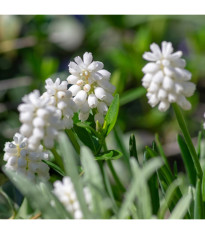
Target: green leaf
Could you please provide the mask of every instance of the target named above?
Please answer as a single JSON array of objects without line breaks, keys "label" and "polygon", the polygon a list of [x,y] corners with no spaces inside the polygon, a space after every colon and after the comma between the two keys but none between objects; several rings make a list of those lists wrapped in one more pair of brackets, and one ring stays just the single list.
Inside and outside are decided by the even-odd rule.
[{"label": "green leaf", "polygon": [[119,159],[122,155],[123,154],[119,151],[115,150],[108,150],[104,152],[98,154],[98,156],[95,156],[95,160],[115,160]]},{"label": "green leaf", "polygon": [[192,197],[190,193],[189,193],[185,195],[179,200],[179,201],[172,212],[169,218],[170,219],[183,219],[187,212],[191,203],[192,199]]},{"label": "green leaf", "polygon": [[[159,169],[157,173],[158,173],[158,179],[163,192],[165,193],[167,190],[169,186],[173,182],[175,178],[172,174],[168,169],[166,165],[164,165]],[[181,191],[177,188],[172,202],[169,207],[170,209],[171,210],[172,210],[178,201],[182,196]],[[158,157],[157,153],[155,151],[148,147],[146,147],[146,150],[152,158],[157,157]]]},{"label": "green leaf", "polygon": [[62,176],[65,176],[65,172],[58,166],[54,163],[50,161],[46,160],[41,160],[45,163],[51,168],[55,171]]},{"label": "green leaf", "polygon": [[195,186],[196,182],[196,172],[192,158],[187,146],[182,136],[180,135],[178,135],[177,138],[178,143],[180,148],[182,157],[187,174],[191,184],[194,186]]},{"label": "green leaf", "polygon": [[57,163],[61,170],[65,169],[64,168],[64,167],[63,163],[62,158],[59,154],[57,150],[53,147],[53,148],[49,150],[52,152],[52,153],[55,159],[56,164]]},{"label": "green leaf", "polygon": [[172,105],[175,112],[176,117],[179,125],[183,134],[185,140],[194,164],[197,176],[201,179],[203,175],[202,169],[194,146],[189,132],[184,117],[180,108],[176,103],[173,103]]},{"label": "green leaf", "polygon": [[4,168],[3,170],[4,172],[14,184],[28,200],[31,205],[34,209],[38,209],[41,213],[43,218],[53,219],[57,219],[72,218],[72,216],[67,212],[63,206],[56,197],[52,194],[51,190],[48,185],[42,182],[35,184],[22,175],[12,171]]},{"label": "green leaf", "polygon": [[205,201],[205,167],[203,173],[202,186],[202,197],[204,203]]},{"label": "green leaf", "polygon": [[161,206],[158,213],[158,217],[159,219],[163,219],[165,216],[166,212],[173,201],[177,187],[181,185],[182,183],[182,179],[180,178],[175,180],[170,184],[170,185],[167,190],[166,193],[166,194],[161,204]]},{"label": "green leaf", "polygon": [[99,144],[99,140],[88,127],[84,127],[84,125],[82,128],[82,125],[76,124],[74,126],[74,130],[78,136],[81,141],[92,150],[93,153],[96,154],[98,153],[101,147],[100,142]]},{"label": "green leaf", "polygon": [[194,207],[194,219],[203,219],[203,203],[202,199],[201,180],[199,179],[197,179],[196,188],[195,196]]},{"label": "green leaf", "polygon": [[94,218],[102,218],[104,212],[103,199],[102,195],[100,194],[104,192],[104,190],[103,179],[101,174],[100,169],[92,154],[92,153],[89,148],[85,147],[82,147],[81,150],[81,157],[82,165],[84,169],[85,173],[84,172],[84,177],[86,185],[87,186],[88,186],[90,191],[91,191],[93,203]]},{"label": "green leaf", "polygon": [[114,98],[111,104],[105,117],[105,121],[103,127],[104,132],[105,136],[106,137],[110,132],[114,126],[117,120],[119,109],[119,94],[116,94],[114,97]]},{"label": "green leaf", "polygon": [[29,219],[32,215],[33,214],[36,212],[36,214],[38,210],[37,209],[34,213],[34,211],[31,207],[29,203],[27,198],[24,198],[24,199],[19,209],[18,208],[18,212],[16,216],[14,217],[17,219]]},{"label": "green leaf", "polygon": [[197,154],[200,159],[201,149],[201,145],[202,135],[202,131],[199,131],[198,135],[197,146]]},{"label": "green leaf", "polygon": [[160,155],[161,155],[162,158],[170,173],[172,173],[171,170],[171,169],[168,162],[167,158],[165,154],[162,146],[160,142],[158,134],[156,134],[155,137],[156,145]]},{"label": "green leaf", "polygon": [[80,154],[80,147],[76,138],[76,136],[71,128],[69,131],[67,128],[65,131],[71,142],[77,153],[78,154]]},{"label": "green leaf", "polygon": [[147,182],[151,175],[162,165],[162,161],[161,158],[157,158],[151,159],[147,165],[143,168],[141,169],[138,164],[134,158],[130,159],[133,176],[133,178],[131,182],[125,195],[124,201],[119,212],[119,218],[124,218],[128,217],[129,214],[133,204],[134,204],[135,198],[137,198],[137,207],[138,213],[140,218],[151,218],[152,214],[151,203],[151,199],[149,190]]},{"label": "green leaf", "polygon": [[113,212],[117,215],[118,211],[118,209],[115,199],[112,189],[110,181],[108,175],[106,171],[105,166],[102,166],[102,168],[103,172],[102,170],[104,177],[105,185],[108,193],[111,199],[113,208]]},{"label": "green leaf", "polygon": [[130,157],[135,157],[138,162],[138,157],[137,153],[136,142],[134,134],[131,134],[130,136],[129,143],[129,147]]},{"label": "green leaf", "polygon": [[131,169],[130,168],[130,161],[129,163],[130,156],[128,151],[127,150],[124,140],[124,136],[120,128],[116,126],[113,130],[114,136],[116,143],[123,155],[122,158],[127,166],[128,168],[129,173]]},{"label": "green leaf", "polygon": [[60,133],[58,138],[59,144],[64,163],[65,171],[66,175],[70,177],[74,185],[78,200],[80,204],[81,209],[83,213],[84,218],[91,218],[90,213],[87,206],[84,195],[82,182],[78,173],[78,169],[76,160],[78,157],[78,156],[73,148],[72,144],[71,143],[67,138],[67,137],[64,133]]},{"label": "green leaf", "polygon": [[[158,190],[159,186],[158,185],[157,174],[153,174],[148,180],[148,185],[151,195],[152,210],[153,214],[155,214],[156,215],[158,211],[160,203],[159,202],[159,188]],[[144,156],[146,161],[150,160],[149,159],[149,157],[147,151],[145,151],[145,156]]]},{"label": "green leaf", "polygon": [[[167,168],[168,167],[164,166],[159,170],[160,175],[161,174],[164,179],[164,180],[168,185],[172,183],[171,182],[175,179],[174,178],[173,176]],[[156,157],[160,157],[158,155],[155,151],[148,147],[146,147],[146,150],[152,158]]]},{"label": "green leaf", "polygon": [[14,214],[14,209],[12,205],[12,203],[10,199],[7,195],[7,194],[3,192],[4,191],[0,189],[0,219],[7,219],[11,218]]},{"label": "green leaf", "polygon": [[126,91],[120,98],[120,106],[122,106],[141,97],[146,94],[146,89],[142,87],[137,87],[139,88],[135,88],[131,90]]}]

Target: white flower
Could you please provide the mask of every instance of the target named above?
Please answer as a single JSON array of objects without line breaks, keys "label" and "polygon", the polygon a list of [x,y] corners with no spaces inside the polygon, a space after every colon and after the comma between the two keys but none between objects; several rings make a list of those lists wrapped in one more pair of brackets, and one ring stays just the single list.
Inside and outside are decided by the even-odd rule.
[{"label": "white flower", "polygon": [[42,159],[47,160],[49,155],[45,152],[40,150],[41,149],[40,147],[38,151],[31,151],[28,147],[28,139],[22,135],[18,133],[16,133],[13,138],[14,141],[10,142],[6,142],[4,150],[5,152],[4,157],[4,161],[8,162],[4,166],[15,171],[23,174],[29,178],[31,180],[35,181],[36,176],[48,180],[49,178],[49,168],[43,161],[42,163]]},{"label": "white flower", "polygon": [[73,100],[77,105],[80,111],[79,116],[80,121],[84,121],[88,119],[90,111],[90,109],[95,109],[96,114],[99,114],[95,117],[95,121],[100,119],[99,123],[103,124],[104,120],[104,116],[108,109],[108,107],[112,101],[113,97],[112,95],[115,90],[115,88],[109,81],[111,73],[104,69],[103,68],[104,66],[102,62],[97,61],[93,61],[93,57],[91,53],[86,52],[83,56],[83,61],[79,56],[75,58],[75,62],[69,62],[69,71],[71,74],[67,79],[68,83],[73,85],[68,89],[72,92]]},{"label": "white flower", "polygon": [[[71,213],[75,219],[79,219],[83,218],[83,214],[81,210],[79,202],[72,182],[70,178],[71,177],[64,177],[62,181],[63,182],[57,181],[54,184],[54,189],[53,191],[60,201],[65,207],[67,211]],[[85,186],[84,191],[85,199],[88,205],[88,207],[90,207],[91,201],[91,193],[90,193],[88,188],[86,187]]]},{"label": "white flower", "polygon": [[36,90],[22,98],[23,103],[18,106],[18,109],[20,113],[20,120],[22,124],[20,128],[20,133],[28,138],[29,148],[33,150],[37,150],[41,143],[45,145],[44,146],[48,148],[52,148],[54,144],[54,140],[58,133],[58,131],[63,127],[59,119],[59,115],[56,107],[49,105],[50,97],[40,96],[40,91]]},{"label": "white flower", "polygon": [[57,78],[54,83],[50,78],[46,80],[46,84],[45,88],[48,90],[41,96],[50,98],[49,99],[49,104],[56,107],[63,126],[63,128],[65,128],[69,129],[73,127],[73,122],[72,118],[74,114],[77,110],[77,107],[75,103],[72,99],[72,93],[67,89],[67,85],[68,85],[67,81],[63,81],[61,82],[59,78]]},{"label": "white flower", "polygon": [[142,85],[148,90],[147,96],[149,100],[149,104],[154,108],[159,103],[158,109],[161,111],[165,111],[169,108],[170,104],[175,102],[181,106],[185,110],[190,110],[191,106],[190,102],[185,98],[192,96],[195,90],[195,84],[189,81],[191,78],[191,73],[183,68],[186,64],[185,60],[181,58],[183,52],[179,51],[173,53],[173,48],[171,43],[163,41],[161,50],[156,43],[151,44],[150,48],[152,52],[146,52],[142,55],[144,59],[150,61],[142,70],[145,75],[142,80]]}]

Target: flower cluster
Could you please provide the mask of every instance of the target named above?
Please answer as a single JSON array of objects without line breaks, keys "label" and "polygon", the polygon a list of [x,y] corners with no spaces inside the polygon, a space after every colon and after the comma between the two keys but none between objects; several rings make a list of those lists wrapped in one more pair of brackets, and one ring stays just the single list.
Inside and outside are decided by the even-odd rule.
[{"label": "flower cluster", "polygon": [[72,74],[68,76],[67,80],[69,84],[73,84],[69,89],[72,93],[73,99],[78,107],[79,111],[79,120],[83,121],[87,120],[91,109],[96,109],[92,112],[96,115],[94,117],[95,121],[99,121],[100,124],[103,124],[104,120],[104,116],[108,109],[108,107],[112,101],[113,97],[112,95],[115,90],[115,88],[109,81],[111,73],[104,69],[103,68],[104,66],[102,62],[97,61],[93,61],[93,57],[91,53],[86,52],[83,56],[83,61],[79,56],[74,58],[75,62],[69,62],[69,72]]},{"label": "flower cluster", "polygon": [[[60,201],[65,207],[68,212],[72,213],[74,218],[76,219],[80,219],[83,218],[83,214],[80,208],[79,202],[72,182],[70,178],[71,177],[64,177],[62,181],[63,182],[57,181],[54,184],[54,189],[53,191]],[[91,195],[88,188],[85,187],[84,190],[85,199],[88,206],[89,208],[91,204]]]},{"label": "flower cluster", "polygon": [[179,104],[184,110],[190,110],[191,106],[190,102],[185,98],[192,96],[195,90],[195,84],[188,81],[191,79],[191,73],[184,69],[186,62],[181,58],[182,52],[180,51],[173,53],[173,48],[171,43],[163,41],[161,50],[156,43],[151,44],[150,48],[152,52],[144,52],[143,58],[149,62],[142,70],[145,75],[142,80],[142,84],[148,90],[147,96],[149,100],[149,104],[154,108],[159,103],[158,109],[161,111],[165,111],[169,108],[170,104],[175,102]]},{"label": "flower cluster", "polygon": [[4,150],[5,152],[4,156],[4,160],[7,162],[5,166],[6,167],[13,170],[21,173],[28,177],[29,179],[34,180],[37,175],[40,178],[49,179],[49,167],[41,160],[47,160],[49,155],[45,152],[38,150],[40,151],[33,151],[28,148],[28,139],[22,135],[18,133],[16,133],[13,138],[14,141],[10,142],[6,142]]},{"label": "flower cluster", "polygon": [[62,128],[65,129],[69,129],[73,127],[73,122],[72,118],[74,114],[77,110],[76,105],[72,99],[72,94],[67,88],[68,84],[67,81],[62,81],[62,83],[58,77],[54,83],[50,78],[46,80],[46,85],[45,87],[47,91],[46,91],[42,96],[49,99],[49,104],[57,108],[56,112],[58,115],[62,123]]},{"label": "flower cluster", "polygon": [[45,96],[40,96],[40,91],[36,90],[31,93],[27,95],[22,98],[23,103],[18,106],[18,109],[20,113],[20,120],[22,124],[20,128],[20,133],[28,138],[29,148],[33,150],[37,150],[41,144],[48,148],[52,148],[54,144],[54,140],[62,126],[58,116],[56,107],[49,105],[50,98]]}]

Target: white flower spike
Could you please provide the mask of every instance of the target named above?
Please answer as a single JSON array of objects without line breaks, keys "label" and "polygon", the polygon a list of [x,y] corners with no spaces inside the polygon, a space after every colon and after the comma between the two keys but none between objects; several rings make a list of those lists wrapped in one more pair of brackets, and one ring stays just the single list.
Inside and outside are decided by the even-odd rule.
[{"label": "white flower spike", "polygon": [[150,48],[152,52],[145,52],[142,57],[149,62],[142,70],[145,75],[142,80],[142,85],[148,90],[147,96],[149,100],[148,103],[154,108],[157,104],[159,110],[163,112],[169,108],[171,103],[176,103],[181,106],[182,109],[187,110],[191,110],[191,103],[185,98],[192,96],[195,90],[195,84],[188,81],[191,80],[191,73],[183,68],[186,64],[185,60],[181,58],[183,52],[179,51],[173,53],[172,43],[164,41],[162,43],[162,49],[155,43],[151,44]]},{"label": "white flower spike", "polygon": [[104,120],[104,116],[105,116],[109,106],[112,101],[113,97],[112,95],[115,90],[115,88],[109,81],[111,73],[104,69],[103,68],[104,66],[102,62],[97,61],[93,61],[92,53],[86,52],[83,56],[83,60],[79,56],[75,58],[75,62],[69,62],[69,71],[71,74],[67,79],[68,83],[73,85],[68,89],[72,92],[73,100],[77,104],[79,111],[79,119],[82,121],[88,120],[90,109],[95,109],[96,111],[95,121],[100,120],[99,123],[103,124]]},{"label": "white flower spike", "polygon": [[54,83],[50,78],[46,80],[46,85],[45,87],[47,90],[42,96],[46,98],[49,98],[49,104],[57,108],[57,112],[62,123],[62,127],[65,129],[69,129],[73,127],[73,122],[72,118],[75,112],[77,112],[77,107],[75,103],[72,99],[72,94],[67,88],[68,84],[67,81],[60,81],[60,78],[57,78]]},{"label": "white flower spike", "polygon": [[[81,219],[83,218],[83,214],[81,210],[79,202],[72,182],[70,178],[71,177],[64,177],[62,181],[63,182],[57,181],[54,184],[54,189],[53,191],[60,201],[65,207],[67,211],[71,213],[75,219]],[[88,188],[85,187],[84,190],[85,199],[88,206],[90,209],[91,201],[91,194],[88,189]]]},{"label": "white flower spike", "polygon": [[7,162],[5,166],[7,168],[25,175],[26,176],[31,180],[35,182],[36,176],[48,180],[49,178],[49,167],[41,160],[47,160],[49,155],[45,152],[39,150],[34,152],[28,149],[28,139],[22,135],[18,133],[16,133],[13,138],[14,141],[10,142],[6,142],[4,150],[5,152],[4,157],[4,161],[6,161]]},{"label": "white flower spike", "polygon": [[56,107],[49,105],[50,97],[40,96],[40,91],[36,90],[22,98],[23,103],[18,106],[18,109],[20,113],[20,120],[22,124],[20,128],[20,133],[28,138],[29,149],[37,150],[42,143],[46,148],[52,148],[54,144],[54,140],[57,135],[59,130],[62,129],[62,124],[60,121],[58,112]]}]

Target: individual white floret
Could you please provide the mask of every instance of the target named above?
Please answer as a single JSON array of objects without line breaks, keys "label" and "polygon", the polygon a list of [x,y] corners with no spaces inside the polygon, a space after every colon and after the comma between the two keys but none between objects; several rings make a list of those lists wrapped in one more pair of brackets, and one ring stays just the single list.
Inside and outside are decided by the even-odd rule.
[{"label": "individual white floret", "polygon": [[77,110],[77,107],[75,103],[72,98],[72,94],[71,91],[69,91],[67,87],[68,85],[67,81],[63,81],[61,82],[59,78],[57,78],[54,83],[50,78],[46,80],[46,85],[45,87],[47,91],[42,95],[46,98],[49,98],[49,104],[56,107],[59,117],[61,120],[63,127],[69,129],[73,127],[73,122],[72,118],[74,114]]},{"label": "individual white floret", "polygon": [[182,52],[180,51],[173,53],[173,48],[171,43],[163,41],[161,50],[158,45],[154,43],[150,45],[151,52],[146,52],[143,54],[143,58],[149,61],[142,70],[145,75],[142,80],[142,84],[147,90],[148,103],[154,108],[157,104],[160,111],[165,111],[169,108],[171,103],[176,103],[180,105],[184,110],[190,110],[191,106],[190,102],[185,98],[192,96],[195,90],[195,84],[189,81],[191,78],[191,73],[183,68],[186,64],[185,60],[181,58]]},{"label": "individual white floret", "polygon": [[[93,61],[93,57],[91,53],[85,52],[82,60],[79,56],[74,58],[75,62],[69,62],[69,72],[72,74],[67,78],[68,84],[74,84],[68,89],[72,92],[73,100],[77,104],[79,111],[79,120],[83,121],[87,120],[91,109],[95,109],[96,114],[101,114],[100,117],[95,117],[95,121],[96,120],[100,119],[100,124],[103,124],[104,120],[108,107],[111,103],[113,98],[112,94],[114,93],[115,87],[109,82],[110,76],[110,72],[103,69],[104,66],[102,62],[97,61]],[[104,106],[102,110],[102,105]]]},{"label": "individual white floret", "polygon": [[60,120],[58,109],[56,107],[49,104],[50,99],[49,96],[40,96],[40,91],[36,90],[22,98],[23,103],[18,106],[18,109],[20,113],[20,117],[19,118],[22,124],[20,128],[20,133],[28,138],[29,148],[33,150],[37,150],[40,144],[44,144],[48,148],[52,148],[54,144],[54,140],[57,135],[59,130],[63,128],[62,123]]},{"label": "individual white floret", "polygon": [[23,174],[29,178],[30,180],[35,181],[36,177],[42,178],[48,180],[49,178],[49,167],[41,160],[47,160],[48,158],[48,154],[40,149],[43,149],[39,146],[38,151],[31,151],[28,147],[28,139],[22,135],[18,133],[16,133],[13,138],[14,141],[6,143],[4,149],[5,152],[4,157],[4,161],[6,161],[6,163],[5,167],[14,171],[19,172]]},{"label": "individual white floret", "polygon": [[[83,218],[83,214],[81,210],[79,202],[72,182],[70,178],[71,177],[64,177],[62,181],[56,181],[54,184],[54,189],[53,191],[54,193],[60,201],[65,207],[67,211],[71,213],[75,219],[81,219]],[[85,186],[84,191],[85,199],[88,206],[89,208],[91,204],[91,193],[90,193],[88,188],[86,187]]]}]

